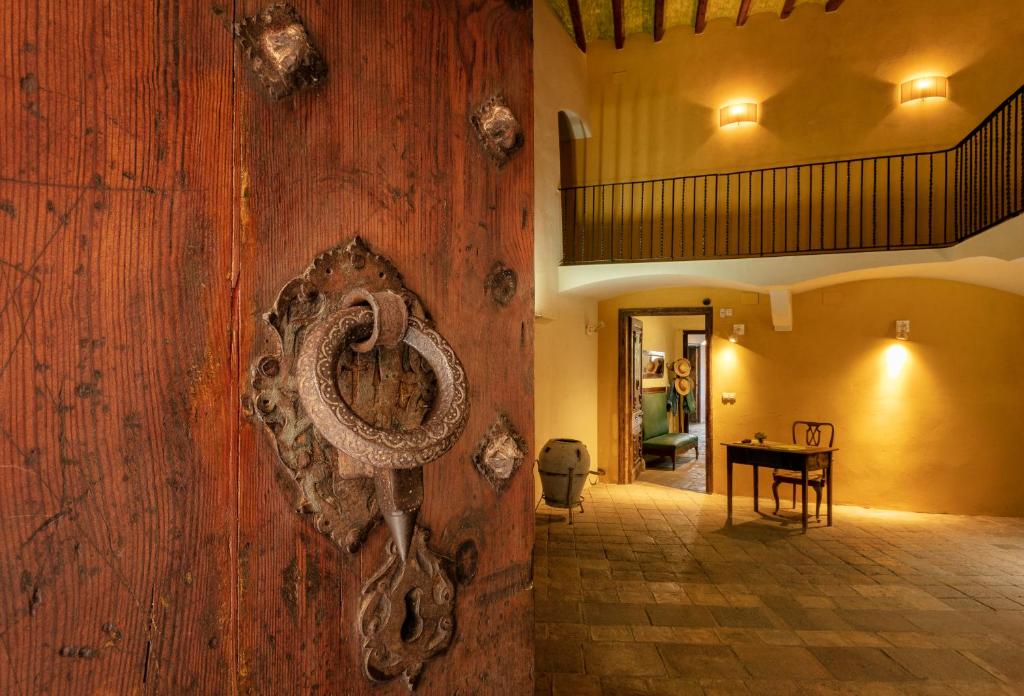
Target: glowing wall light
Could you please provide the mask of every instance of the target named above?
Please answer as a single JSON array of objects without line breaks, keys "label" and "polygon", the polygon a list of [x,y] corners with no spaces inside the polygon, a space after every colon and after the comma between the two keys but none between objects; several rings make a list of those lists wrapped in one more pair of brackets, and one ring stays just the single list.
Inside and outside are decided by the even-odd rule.
[{"label": "glowing wall light", "polygon": [[888,378],[891,379],[898,377],[903,370],[909,358],[909,352],[905,346],[901,344],[893,344],[886,349],[885,354],[886,373]]},{"label": "glowing wall light", "polygon": [[948,79],[943,76],[925,76],[903,82],[900,86],[900,104],[932,98],[946,98],[948,93]]},{"label": "glowing wall light", "polygon": [[750,102],[733,104],[721,107],[720,112],[720,126],[739,125],[746,123],[757,123],[757,104]]},{"label": "glowing wall light", "polygon": [[896,320],[895,324],[896,334],[895,336],[898,340],[905,341],[909,340],[910,332],[910,320]]}]

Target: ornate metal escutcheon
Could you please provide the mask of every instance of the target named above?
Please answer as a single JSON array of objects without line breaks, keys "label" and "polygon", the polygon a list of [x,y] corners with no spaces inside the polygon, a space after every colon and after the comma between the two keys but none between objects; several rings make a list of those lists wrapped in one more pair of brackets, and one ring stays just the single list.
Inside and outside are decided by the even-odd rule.
[{"label": "ornate metal escutcheon", "polygon": [[446,453],[462,433],[468,417],[469,402],[465,371],[452,349],[434,327],[417,296],[405,288],[394,266],[357,239],[319,255],[305,272],[287,283],[264,319],[271,348],[252,362],[249,406],[273,438],[281,463],[297,486],[297,510],[312,517],[315,527],[344,549],[354,553],[378,521],[383,519],[391,535],[385,562],[364,587],[359,623],[363,639],[364,673],[373,681],[386,681],[402,675],[412,690],[427,660],[447,649],[454,631],[454,587],[439,557],[427,547],[428,531],[416,523],[423,496],[423,467]]}]

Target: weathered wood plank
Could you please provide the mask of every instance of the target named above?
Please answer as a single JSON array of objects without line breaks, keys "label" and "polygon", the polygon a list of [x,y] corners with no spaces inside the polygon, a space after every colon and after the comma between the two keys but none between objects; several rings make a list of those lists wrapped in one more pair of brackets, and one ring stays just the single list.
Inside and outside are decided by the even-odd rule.
[{"label": "weathered wood plank", "polygon": [[740,6],[737,15],[736,26],[743,26],[747,21],[749,16],[752,0],[741,0]]},{"label": "weathered wood plank", "polygon": [[0,689],[7,693],[233,693],[232,552],[235,484],[231,453],[237,411],[230,366],[231,104],[231,41],[209,6],[180,2],[68,3],[47,1],[6,3],[0,22],[4,69],[0,77],[0,210],[0,516]]},{"label": "weathered wood plank", "polygon": [[619,49],[623,48],[625,38],[624,29],[623,6],[623,0],[612,0],[612,9],[615,47]]},{"label": "weathered wood plank", "polygon": [[703,33],[706,27],[706,17],[708,0],[698,0],[696,10],[694,26],[694,31],[698,34]]},{"label": "weathered wood plank", "polygon": [[582,17],[579,0],[568,0],[568,4],[575,43],[579,47],[581,51],[586,52],[587,47],[584,27],[583,26]]}]

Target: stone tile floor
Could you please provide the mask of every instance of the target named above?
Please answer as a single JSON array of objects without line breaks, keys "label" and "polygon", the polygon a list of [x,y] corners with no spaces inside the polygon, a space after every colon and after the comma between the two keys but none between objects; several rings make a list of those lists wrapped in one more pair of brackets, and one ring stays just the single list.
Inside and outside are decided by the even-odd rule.
[{"label": "stone tile floor", "polygon": [[641,482],[629,486],[597,485],[587,493],[586,510],[572,527],[545,506],[537,515],[535,564],[537,694],[559,696],[729,694],[935,694],[1024,694],[1024,519],[916,514],[837,506],[835,527],[814,526],[803,536],[795,513],[780,519],[754,514],[750,498],[736,498],[734,527],[725,529],[725,499]]}]

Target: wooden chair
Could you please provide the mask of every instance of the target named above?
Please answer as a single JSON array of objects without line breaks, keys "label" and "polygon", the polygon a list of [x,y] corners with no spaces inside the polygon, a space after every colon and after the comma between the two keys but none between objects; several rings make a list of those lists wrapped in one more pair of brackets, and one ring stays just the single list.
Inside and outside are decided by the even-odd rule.
[{"label": "wooden chair", "polygon": [[[835,426],[830,422],[794,421],[792,425],[792,438],[793,444],[801,444],[797,436],[802,433],[803,444],[813,447],[825,446],[830,447],[834,446]],[[796,508],[796,495],[797,487],[802,485],[801,477],[791,472],[775,469],[773,473],[773,480],[772,491],[775,503],[775,509],[774,514],[778,514],[780,505],[778,490],[780,484],[789,483],[793,485],[792,500],[793,508]],[[823,489],[827,484],[824,470],[808,472],[808,486],[814,489],[816,494],[815,518],[820,520],[820,509]],[[827,445],[822,444],[827,437]]]}]

